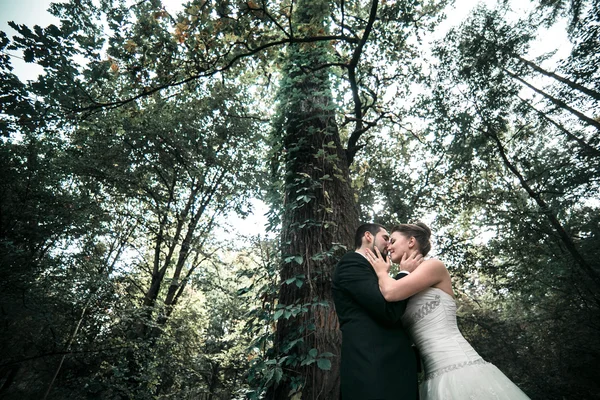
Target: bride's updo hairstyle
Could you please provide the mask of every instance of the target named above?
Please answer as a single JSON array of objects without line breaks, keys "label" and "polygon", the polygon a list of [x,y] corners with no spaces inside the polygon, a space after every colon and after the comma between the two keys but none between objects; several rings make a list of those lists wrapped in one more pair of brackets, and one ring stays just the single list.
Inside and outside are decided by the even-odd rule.
[{"label": "bride's updo hairstyle", "polygon": [[414,237],[417,242],[419,246],[420,251],[423,256],[427,255],[431,248],[431,244],[430,240],[431,232],[430,228],[422,222],[418,222],[414,224],[401,224],[393,227],[391,233],[398,232],[408,238]]}]

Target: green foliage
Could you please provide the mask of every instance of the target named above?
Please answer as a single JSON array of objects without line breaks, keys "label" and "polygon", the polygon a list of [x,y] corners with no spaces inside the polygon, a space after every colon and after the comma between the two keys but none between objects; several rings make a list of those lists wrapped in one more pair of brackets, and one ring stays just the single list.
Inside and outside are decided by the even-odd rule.
[{"label": "green foliage", "polygon": [[[510,2],[495,10],[477,8],[466,22],[437,44],[430,60],[420,60],[427,33],[435,29],[446,2],[381,2],[375,11],[368,2],[193,1],[171,16],[159,1],[137,2],[80,0],[51,5],[60,26],[34,27],[12,24],[19,34],[12,40],[0,32],[0,170],[0,354],[0,396],[6,398],[102,398],[310,398],[325,389],[335,397],[339,342],[329,290],[329,275],[338,257],[350,244],[360,205],[360,219],[388,224],[429,218],[436,234],[436,254],[450,267],[461,304],[460,325],[483,357],[495,363],[535,399],[597,398],[599,249],[598,189],[598,9],[594,1],[544,2],[532,14],[510,23]],[[262,196],[266,185],[271,206],[271,229],[282,234],[274,241],[258,241],[241,249],[222,249],[230,241],[221,221],[233,214],[248,214],[250,197]],[[567,14],[573,50],[554,72],[544,66],[550,55],[529,57],[540,23],[553,24]],[[18,81],[6,53],[22,50],[26,60],[42,66],[45,73],[30,84]]]},{"label": "green foliage", "polygon": [[[596,374],[589,369],[580,369],[573,375],[565,376],[565,363],[574,366],[582,361],[594,363],[588,356],[582,358],[578,348],[596,354],[598,318],[597,278],[600,268],[588,245],[599,238],[588,228],[597,219],[589,213],[590,208],[597,211],[597,145],[591,130],[595,129],[585,116],[567,105],[573,95],[591,112],[596,108],[588,93],[574,85],[571,75],[558,79],[536,64],[526,56],[530,42],[535,36],[536,17],[510,24],[503,17],[507,11],[479,8],[461,27],[452,31],[435,49],[441,64],[431,82],[433,94],[418,106],[427,108],[432,118],[427,130],[433,130],[431,149],[443,158],[429,178],[441,187],[430,192],[438,210],[436,223],[444,227],[440,255],[450,263],[457,290],[463,293],[461,327],[480,353],[498,365],[533,398],[594,397]],[[534,98],[523,97],[523,87],[538,89]],[[562,370],[561,379],[553,380],[548,378],[559,374]],[[535,78],[546,86],[533,86]]]},{"label": "green foliage", "polygon": [[[15,25],[21,36],[9,45],[3,35],[2,48],[25,48],[25,57],[45,67],[46,73],[38,81],[24,86],[10,72],[7,58],[2,56],[3,85],[12,90],[3,119],[3,167],[2,230],[3,323],[6,335],[17,338],[19,329],[23,332],[21,344],[3,339],[6,357],[1,367],[9,397],[42,397],[47,390],[50,397],[149,398],[164,396],[192,396],[206,391],[228,397],[241,387],[244,364],[239,362],[245,343],[234,320],[239,320],[245,309],[235,302],[235,283],[200,289],[210,296],[226,287],[226,296],[218,296],[200,312],[189,310],[199,292],[190,290],[214,257],[215,233],[224,237],[225,231],[214,231],[220,218],[230,213],[245,214],[249,196],[258,194],[261,184],[261,122],[248,111],[249,105],[239,101],[245,94],[229,79],[185,87],[164,97],[157,95],[128,103],[122,107],[89,114],[71,114],[86,107],[91,97],[106,102],[116,94],[130,96],[137,85],[147,84],[135,74],[120,74],[116,59],[102,60],[99,56],[106,34],[98,23],[104,11],[90,4],[82,9],[75,3],[54,5],[54,12],[63,17],[61,27],[33,28]],[[112,8],[105,2],[109,24],[115,32],[127,25],[139,27],[151,21],[130,19],[124,6]],[[124,42],[118,35],[108,42],[117,47]],[[28,104],[33,95],[43,99],[43,103]],[[198,332],[199,320],[211,322]],[[83,66],[78,65],[75,56],[86,57]],[[147,76],[161,73],[159,64]],[[224,320],[210,320],[211,315],[223,316]]]}]

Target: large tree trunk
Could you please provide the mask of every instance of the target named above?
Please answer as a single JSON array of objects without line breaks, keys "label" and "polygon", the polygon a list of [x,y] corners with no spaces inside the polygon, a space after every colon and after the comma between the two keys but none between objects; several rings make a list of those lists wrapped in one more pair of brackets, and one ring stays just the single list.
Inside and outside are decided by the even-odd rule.
[{"label": "large tree trunk", "polygon": [[[283,399],[299,393],[303,399],[336,399],[339,395],[339,361],[341,338],[331,292],[331,276],[337,260],[352,245],[353,235],[358,223],[358,212],[349,178],[349,168],[335,119],[335,110],[330,89],[329,70],[317,67],[327,62],[328,52],[326,44],[309,43],[290,46],[281,91],[282,142],[285,155],[285,194],[282,227],[282,246],[281,287],[278,308],[287,307],[289,312],[278,319],[275,346],[278,354],[298,361],[283,364],[284,380],[269,392],[268,398]],[[311,24],[309,29],[326,30],[323,21],[328,14],[327,2],[319,3],[304,1],[298,3],[296,16],[299,24]],[[333,358],[316,356],[331,361],[331,370],[321,369],[316,361],[302,367],[301,360],[308,361],[314,357],[309,355],[310,349],[316,349],[318,354],[333,353]]]}]

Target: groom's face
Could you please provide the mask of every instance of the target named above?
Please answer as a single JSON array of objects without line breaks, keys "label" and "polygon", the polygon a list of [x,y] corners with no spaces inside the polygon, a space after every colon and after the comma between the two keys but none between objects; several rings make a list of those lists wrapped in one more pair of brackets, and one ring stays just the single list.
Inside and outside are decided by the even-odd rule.
[{"label": "groom's face", "polygon": [[375,251],[375,247],[378,248],[385,261],[387,258],[387,250],[389,242],[389,238],[390,238],[389,234],[386,230],[382,228],[377,233],[374,238],[373,247],[372,251]]}]

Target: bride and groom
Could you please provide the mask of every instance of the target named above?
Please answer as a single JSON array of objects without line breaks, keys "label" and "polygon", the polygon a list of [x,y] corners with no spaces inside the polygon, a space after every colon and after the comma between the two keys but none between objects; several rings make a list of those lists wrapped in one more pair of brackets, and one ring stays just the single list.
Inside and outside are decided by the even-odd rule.
[{"label": "bride and groom", "polygon": [[[333,275],[333,296],[342,334],[341,373],[341,400],[431,400],[446,399],[450,400],[479,399],[520,400],[529,398],[495,366],[483,360],[462,336],[456,324],[456,306],[452,290],[450,275],[441,261],[433,259],[422,260],[430,249],[430,229],[423,223],[398,225],[392,229],[391,236],[380,224],[362,224],[355,234],[355,251],[347,253],[339,262]],[[413,342],[419,350],[425,374],[423,381],[417,389],[417,359],[412,347]],[[399,263],[401,271],[394,279],[388,275],[391,262]]]}]

